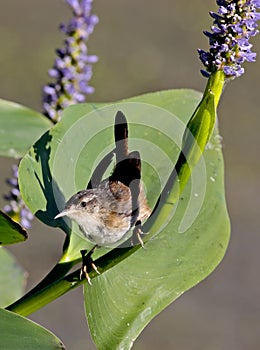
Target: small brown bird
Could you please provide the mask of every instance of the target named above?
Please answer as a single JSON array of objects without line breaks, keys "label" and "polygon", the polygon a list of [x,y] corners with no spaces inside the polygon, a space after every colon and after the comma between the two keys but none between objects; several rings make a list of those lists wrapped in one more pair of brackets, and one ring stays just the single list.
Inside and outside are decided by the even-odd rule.
[{"label": "small brown bird", "polygon": [[76,222],[81,230],[88,240],[95,244],[92,250],[85,256],[86,251],[82,251],[83,263],[82,271],[90,283],[90,281],[87,271],[87,265],[91,264],[94,269],[97,270],[91,259],[91,255],[97,246],[110,246],[121,240],[132,227],[141,245],[143,244],[140,234],[141,223],[150,216],[151,211],[147,203],[145,193],[141,181],[141,159],[138,151],[128,152],[128,130],[126,118],[123,113],[119,111],[116,115],[114,128],[116,164],[113,172],[109,178],[102,181],[96,187],[80,191],[71,197],[66,204],[64,210],[59,213],[55,218],[67,216]]}]

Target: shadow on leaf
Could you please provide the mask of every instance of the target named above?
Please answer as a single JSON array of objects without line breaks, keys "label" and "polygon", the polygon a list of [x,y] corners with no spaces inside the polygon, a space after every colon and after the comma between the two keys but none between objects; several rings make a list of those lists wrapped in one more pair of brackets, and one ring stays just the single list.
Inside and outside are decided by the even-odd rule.
[{"label": "shadow on leaf", "polygon": [[46,224],[53,227],[61,227],[68,235],[70,232],[69,226],[62,220],[55,220],[54,218],[59,212],[56,201],[57,196],[59,197],[59,201],[65,205],[65,199],[58,185],[52,176],[49,161],[50,163],[51,145],[52,135],[47,131],[35,144],[33,147],[34,148],[35,156],[36,161],[41,164],[42,180],[40,178],[38,174],[34,172],[35,176],[44,195],[46,200],[46,210],[39,210],[34,214],[37,218]]}]

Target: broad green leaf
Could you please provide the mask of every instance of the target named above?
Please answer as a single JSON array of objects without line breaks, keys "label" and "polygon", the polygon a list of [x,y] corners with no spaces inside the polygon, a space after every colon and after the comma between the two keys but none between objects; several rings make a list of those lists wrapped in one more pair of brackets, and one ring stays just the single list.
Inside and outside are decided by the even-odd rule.
[{"label": "broad green leaf", "polygon": [[45,350],[50,350],[65,349],[65,348],[61,341],[53,334],[44,328],[33,322],[23,317],[11,312],[1,309],[0,310],[0,348],[6,350],[34,350],[38,349]]},{"label": "broad green leaf", "polygon": [[[192,90],[170,90],[136,97],[114,104],[85,104],[75,105],[65,110],[62,121],[41,137],[22,160],[19,169],[19,182],[22,195],[24,200],[32,212],[42,221],[46,224],[55,227],[59,224],[67,233],[71,230],[65,225],[63,220],[57,221],[52,218],[63,208],[67,199],[77,191],[85,188],[95,167],[102,158],[106,154],[114,148],[113,131],[114,118],[117,111],[121,108],[125,113],[128,119],[131,136],[130,141],[130,148],[135,147],[142,151],[142,158],[143,178],[146,186],[149,191],[148,196],[151,207],[154,205],[178,157],[179,152],[185,127],[202,94]],[[69,246],[64,257],[64,261],[69,261],[80,258],[79,249],[87,249],[91,246],[82,236],[76,224],[72,223],[72,231],[77,234],[72,234]],[[158,162],[151,151],[155,152],[157,157],[162,157],[162,164],[157,165]],[[176,116],[172,117],[172,110]],[[111,171],[111,166],[106,175]],[[150,176],[145,176],[148,171]],[[26,181],[30,177],[30,182]],[[103,250],[97,254],[102,254]]]},{"label": "broad green leaf", "polygon": [[[206,167],[206,188],[201,188],[201,181],[197,181],[195,184],[189,183],[182,194],[176,210],[167,225],[159,235],[147,242],[145,250],[140,249],[123,261],[95,279],[93,288],[86,284],[84,290],[86,312],[92,336],[98,349],[130,349],[134,341],[143,329],[150,321],[154,317],[169,304],[212,272],[223,258],[229,239],[229,221],[225,203],[223,176],[223,163],[217,131],[215,131],[207,149],[204,154],[204,159]],[[213,127],[210,116],[215,113],[209,94],[205,99],[190,128],[197,128],[198,146],[204,148],[208,136],[203,131],[208,128],[209,136]],[[199,197],[204,197],[202,205],[194,221],[188,226],[187,209],[191,200],[196,202]],[[169,211],[168,206],[177,198],[169,196],[169,202],[163,206],[155,224],[151,226],[151,234],[156,226],[162,225],[160,214],[164,217],[163,211]],[[190,167],[198,160],[198,152],[188,146],[186,155],[191,158]],[[199,116],[204,119],[204,130],[195,120],[199,113],[204,113]],[[199,168],[197,166],[192,174],[194,179]],[[187,137],[183,145],[187,147]],[[186,182],[186,172],[184,176],[184,185]],[[199,172],[197,176],[204,176]]]},{"label": "broad green leaf", "polygon": [[0,155],[3,156],[18,158],[23,156],[37,139],[49,128],[53,125],[50,120],[49,120],[41,114],[24,106],[5,100],[0,100]]},{"label": "broad green leaf", "polygon": [[[160,220],[152,240],[147,236],[146,250],[138,249],[124,260],[93,280],[93,287],[85,286],[85,296],[86,312],[93,339],[99,349],[130,349],[134,340],[149,321],[165,307],[184,292],[202,280],[214,270],[223,257],[228,243],[229,235],[229,222],[225,202],[223,180],[223,161],[217,130],[215,130],[205,154],[198,162],[192,173],[191,179],[177,204],[167,203],[171,210],[167,215],[167,220]],[[25,201],[34,214],[48,225],[62,227],[69,235],[70,239],[63,258],[65,262],[80,258],[79,250],[92,246],[83,239],[76,225],[53,219],[71,195],[77,191],[85,188],[95,167],[104,156],[113,149],[113,124],[116,111],[123,110],[129,122],[130,150],[139,149],[142,160],[142,177],[146,190],[149,205],[153,208],[178,159],[186,126],[201,98],[200,94],[191,90],[170,90],[136,97],[112,104],[84,104],[72,106],[66,110],[61,121],[38,141],[21,162],[19,173],[20,188]],[[212,109],[210,99],[206,104],[210,114]],[[105,253],[100,249],[94,258]],[[205,142],[205,138],[202,134],[199,138]],[[111,165],[105,176],[113,169]]]},{"label": "broad green leaf", "polygon": [[1,211],[0,212],[0,245],[5,245],[17,243],[24,241],[28,238],[28,236],[26,230],[20,225],[14,221],[7,215]]},{"label": "broad green leaf", "polygon": [[0,292],[0,307],[5,307],[13,302],[19,298],[23,295],[26,279],[26,274],[24,271],[14,258],[12,254],[2,247],[0,247],[0,287],[1,285]]},{"label": "broad green leaf", "polygon": [[[144,249],[140,249],[122,262],[93,280],[93,286],[84,285],[86,314],[93,339],[98,349],[130,349],[138,335],[151,320],[168,305],[192,287],[208,276],[216,267],[222,259],[227,248],[229,237],[229,222],[225,205],[223,175],[223,162],[218,143],[212,142],[212,149],[208,149],[205,153],[205,159],[207,166],[207,187],[202,208],[194,223],[185,232],[179,231],[188,202],[191,197],[189,185],[182,194],[175,215],[162,232],[153,239],[147,242]],[[199,199],[201,192],[197,191],[192,195],[194,202]]]}]

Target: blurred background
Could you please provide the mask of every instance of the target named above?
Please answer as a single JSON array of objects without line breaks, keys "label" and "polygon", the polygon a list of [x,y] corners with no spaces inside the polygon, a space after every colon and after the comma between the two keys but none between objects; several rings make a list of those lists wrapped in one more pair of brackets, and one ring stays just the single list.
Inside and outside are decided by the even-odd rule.
[{"label": "blurred background", "polygon": [[[259,273],[260,253],[259,215],[260,201],[259,179],[260,163],[259,131],[260,123],[260,55],[256,63],[246,65],[246,74],[227,85],[218,110],[225,162],[225,177],[227,201],[232,225],[232,236],[228,251],[223,261],[213,274],[197,286],[185,294],[155,318],[139,337],[134,346],[136,350],[153,350],[162,348],[166,350],[254,350],[259,349],[260,335],[260,278]],[[113,101],[147,92],[171,88],[191,88],[203,91],[206,81],[200,74],[201,64],[195,49],[199,48],[208,49],[208,43],[201,31],[210,29],[211,21],[208,12],[216,9],[214,1],[195,0],[191,1],[171,0],[95,0],[94,11],[101,19],[89,41],[89,53],[99,55],[99,61],[94,67],[91,83],[96,89],[95,94],[89,97],[87,101]],[[60,23],[68,20],[71,14],[64,0],[10,0],[0,2],[0,96],[41,111],[41,87],[50,81],[46,73],[53,63],[55,48],[62,46],[63,35],[57,29]],[[82,289],[78,288],[32,315],[32,319],[54,332],[65,344],[68,350],[95,349],[89,334],[83,310]],[[27,288],[31,288],[44,276],[60,257],[63,239],[62,231],[48,228],[35,220],[27,242],[10,248],[29,275]],[[0,182],[1,194],[9,191],[4,179],[11,175],[12,160],[1,158],[0,169]],[[254,51],[260,52],[260,35],[254,39]],[[0,204],[2,208],[4,203],[1,197]]]}]

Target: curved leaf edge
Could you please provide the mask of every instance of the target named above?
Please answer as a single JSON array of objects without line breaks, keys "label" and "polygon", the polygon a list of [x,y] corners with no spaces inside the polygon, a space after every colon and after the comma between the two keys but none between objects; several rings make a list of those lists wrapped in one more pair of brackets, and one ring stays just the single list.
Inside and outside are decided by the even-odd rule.
[{"label": "curved leaf edge", "polygon": [[[0,245],[6,245],[18,243],[25,241],[28,237],[28,233],[27,232],[19,223],[15,222],[12,218],[2,211],[0,209]],[[8,231],[7,235],[2,232]]]}]

